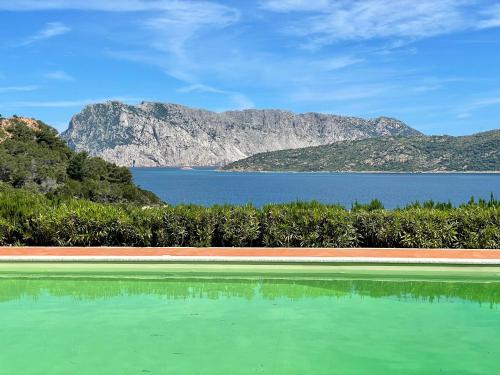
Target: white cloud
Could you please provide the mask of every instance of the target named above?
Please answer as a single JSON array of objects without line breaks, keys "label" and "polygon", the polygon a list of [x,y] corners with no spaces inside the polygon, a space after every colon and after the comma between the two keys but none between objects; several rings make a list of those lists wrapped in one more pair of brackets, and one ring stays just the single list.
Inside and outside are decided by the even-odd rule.
[{"label": "white cloud", "polygon": [[63,71],[59,70],[59,71],[50,72],[44,75],[45,78],[53,80],[62,81],[74,81],[74,77]]},{"label": "white cloud", "polygon": [[229,92],[222,90],[216,88],[201,84],[192,84],[181,88],[177,90],[178,92],[183,93],[187,93],[196,92],[201,93],[205,92],[210,93],[225,94]]},{"label": "white cloud", "polygon": [[4,93],[21,92],[28,92],[37,90],[40,87],[33,85],[29,85],[25,86],[12,86],[0,87],[0,93]]},{"label": "white cloud", "polygon": [[296,101],[328,102],[335,101],[344,101],[361,99],[380,96],[384,92],[389,91],[391,87],[379,85],[353,85],[349,86],[329,89],[330,90],[322,89],[315,90],[307,89],[298,91],[292,94],[292,99]]},{"label": "white cloud", "polygon": [[380,39],[395,39],[402,43],[406,40],[413,40],[466,30],[500,26],[500,4],[489,8],[484,6],[472,7],[485,3],[478,0],[375,0],[338,0],[336,1],[269,0],[261,2],[262,7],[268,10],[280,12],[305,11],[313,11],[313,14],[301,18],[286,28],[286,32],[310,38],[307,47],[314,48],[340,41]]},{"label": "white cloud", "polygon": [[261,0],[260,3],[261,8],[268,10],[279,12],[311,11],[314,11],[326,9],[329,6],[330,2],[329,0]]},{"label": "white cloud", "polygon": [[327,71],[332,71],[340,69],[360,63],[365,60],[357,58],[350,56],[341,56],[339,57],[316,61],[311,61],[311,65],[322,70]]},{"label": "white cloud", "polygon": [[149,29],[155,32],[155,39],[153,46],[158,49],[167,51],[179,55],[183,55],[185,44],[199,32],[205,28],[223,28],[238,21],[240,14],[236,9],[230,8],[219,4],[206,2],[173,2],[169,7],[165,7],[161,13],[154,17],[147,19],[143,24]]},{"label": "white cloud", "polygon": [[190,93],[194,92],[201,93],[210,93],[224,95],[228,97],[231,101],[235,109],[247,109],[254,108],[255,104],[245,95],[241,93],[233,91],[223,90],[213,87],[202,84],[191,84],[193,85],[186,86],[176,90],[181,93]]},{"label": "white cloud", "polygon": [[489,97],[485,97],[471,102],[460,107],[460,110],[457,115],[458,118],[464,118],[471,117],[473,112],[487,107],[496,106],[500,106],[500,96],[493,96]]},{"label": "white cloud", "polygon": [[135,102],[139,101],[144,100],[143,98],[129,97],[121,96],[116,97],[99,98],[89,99],[68,100],[58,101],[27,101],[5,102],[0,102],[0,107],[5,108],[66,108],[79,107],[95,103],[100,103],[108,101]]},{"label": "white cloud", "polygon": [[35,34],[25,39],[20,45],[27,45],[38,41],[52,38],[66,33],[72,30],[67,26],[62,23],[58,22],[50,22],[45,25],[45,27]]},{"label": "white cloud", "polygon": [[496,27],[500,27],[500,4],[496,4],[491,7],[483,12],[485,19],[481,20],[478,24],[478,28],[481,29],[491,28]]},{"label": "white cloud", "polygon": [[15,1],[0,0],[0,10],[17,11],[34,11],[57,10],[82,10],[93,11],[116,12],[130,12],[153,11],[169,11],[185,7],[199,8],[201,12],[206,7],[210,7],[217,4],[207,1],[175,0],[13,0]]}]

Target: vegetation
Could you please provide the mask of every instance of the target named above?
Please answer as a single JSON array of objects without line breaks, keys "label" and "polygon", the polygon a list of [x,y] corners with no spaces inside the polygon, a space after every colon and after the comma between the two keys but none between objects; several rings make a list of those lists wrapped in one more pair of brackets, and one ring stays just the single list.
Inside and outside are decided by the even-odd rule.
[{"label": "vegetation", "polygon": [[39,121],[15,116],[10,119],[0,119],[0,182],[4,182],[16,188],[21,188],[34,192],[42,192],[51,197],[67,197],[82,198],[97,202],[132,202],[140,204],[151,204],[161,202],[153,193],[141,189],[134,185],[131,173],[127,168],[114,165],[96,157],[90,157],[85,153],[76,153],[69,148],[64,141],[59,138],[55,130]]},{"label": "vegetation", "polygon": [[373,202],[368,205],[355,204],[350,210],[334,205],[324,205],[316,202],[267,205],[260,209],[250,206],[221,206],[205,207],[192,205],[145,207],[127,204],[99,203],[62,196],[49,196],[20,189],[15,189],[6,184],[0,184],[0,245],[79,246],[214,246],[323,247],[327,246],[352,247],[489,248],[500,248],[500,202],[492,198],[488,201],[471,201],[459,207],[431,202],[422,204],[416,203],[404,208],[392,210],[385,210],[380,202]]},{"label": "vegetation", "polygon": [[[156,196],[135,186],[129,170],[90,156],[70,150],[53,129],[39,121],[17,117],[0,120],[0,245],[95,246],[194,246],[343,247],[364,246],[368,247],[479,248],[500,248],[500,202],[492,198],[488,201],[472,201],[459,207],[444,203],[426,202],[422,204],[416,203],[402,209],[386,210],[379,200],[366,205],[356,203],[348,210],[340,206],[320,204],[316,202],[267,205],[260,209],[250,206],[215,206],[209,208],[195,205],[163,206]],[[498,131],[475,136],[481,138],[481,152],[489,154],[490,159],[484,159],[485,165],[498,157],[498,149],[492,149],[492,140],[498,141]],[[364,140],[360,144],[385,141]]]},{"label": "vegetation", "polygon": [[270,152],[257,154],[245,159],[227,165],[222,169],[241,171],[253,170],[260,171],[392,171],[396,172],[441,171],[500,171],[500,130],[491,131],[463,137],[439,136],[384,137],[342,142],[328,145]]}]

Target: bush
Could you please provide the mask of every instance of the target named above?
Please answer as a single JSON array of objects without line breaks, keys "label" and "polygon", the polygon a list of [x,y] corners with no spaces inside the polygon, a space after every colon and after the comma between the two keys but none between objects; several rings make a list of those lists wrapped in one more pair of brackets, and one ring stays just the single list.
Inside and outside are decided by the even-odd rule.
[{"label": "bush", "polygon": [[198,247],[211,246],[215,227],[215,221],[212,209],[191,205],[181,205],[176,207],[168,206],[150,209],[149,216],[154,246],[175,246]]},{"label": "bush", "polygon": [[457,243],[454,247],[471,248],[500,248],[500,208],[496,208],[482,207],[478,205],[476,206],[464,206],[450,212],[450,220],[456,228]]},{"label": "bush", "polygon": [[215,232],[213,242],[213,246],[225,246],[248,247],[259,245],[260,243],[261,230],[260,225],[261,218],[258,210],[250,204],[246,206],[230,206],[214,207],[216,223]]},{"label": "bush", "polygon": [[8,222],[4,219],[0,218],[0,246],[3,246],[12,243],[13,226]]},{"label": "bush", "polygon": [[424,248],[440,248],[453,247],[452,245],[456,243],[456,229],[452,224],[448,223],[448,212],[434,209],[417,209],[397,210],[392,214],[392,219],[386,229],[387,233],[386,243],[391,247]]},{"label": "bush", "polygon": [[350,212],[339,206],[325,205],[314,202],[269,205],[259,209],[252,206],[215,206],[210,208],[192,205],[141,207],[131,204],[98,203],[72,198],[50,197],[22,189],[15,189],[0,182],[0,245],[105,246],[184,246],[189,247],[220,246],[319,247],[402,247],[425,248],[500,248],[500,206],[497,201],[470,203],[456,208],[438,204],[414,204],[403,209],[391,210],[382,209],[379,204],[359,205]]},{"label": "bush", "polygon": [[41,213],[33,219],[34,225],[34,241],[39,245],[72,246],[143,246],[148,244],[147,238],[148,234],[137,227],[129,215],[118,206],[98,204],[86,201],[76,200],[60,205],[51,212]]},{"label": "bush", "polygon": [[357,234],[352,221],[352,216],[343,207],[323,205],[316,202],[302,203],[264,206],[262,218],[262,231],[263,245],[271,247],[352,247],[357,245]]}]

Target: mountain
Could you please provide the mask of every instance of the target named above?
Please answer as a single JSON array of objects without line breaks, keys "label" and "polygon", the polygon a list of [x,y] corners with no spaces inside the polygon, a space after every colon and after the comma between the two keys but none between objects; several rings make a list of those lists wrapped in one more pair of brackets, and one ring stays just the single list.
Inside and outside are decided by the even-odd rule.
[{"label": "mountain", "polygon": [[328,145],[263,153],[227,165],[223,169],[238,171],[413,171],[500,171],[500,129],[468,136],[453,137],[447,136],[384,137],[342,142]]},{"label": "mountain", "polygon": [[231,111],[219,113],[172,104],[145,102],[135,106],[112,101],[88,106],[72,118],[68,130],[60,135],[73,148],[124,166],[211,166],[222,165],[261,152],[326,144],[341,141],[388,135],[399,135],[410,136],[421,134],[400,121],[384,117],[371,120],[315,113],[296,114],[279,110],[255,110]]},{"label": "mountain", "polygon": [[59,138],[56,130],[38,120],[16,116],[12,118],[0,118],[0,188],[6,184],[18,188],[45,193],[52,196],[77,197],[99,202],[131,202],[141,204],[151,204],[161,202],[153,193],[141,189],[134,185],[131,173],[127,168],[117,166],[96,157],[90,157],[85,153],[77,153],[69,148],[65,142]]}]

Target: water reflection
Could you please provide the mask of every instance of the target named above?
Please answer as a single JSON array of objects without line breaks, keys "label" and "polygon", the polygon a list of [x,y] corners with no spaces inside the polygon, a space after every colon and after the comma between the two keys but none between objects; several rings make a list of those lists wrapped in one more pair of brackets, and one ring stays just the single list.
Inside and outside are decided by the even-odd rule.
[{"label": "water reflection", "polygon": [[119,296],[150,295],[170,299],[194,299],[199,298],[214,299],[236,297],[250,300],[258,296],[267,299],[287,298],[291,300],[322,297],[345,298],[356,295],[378,298],[393,297],[404,300],[409,299],[432,302],[454,299],[494,305],[500,303],[500,282],[395,281],[359,280],[271,279],[257,279],[177,278],[157,280],[125,279],[110,279],[104,280],[83,278],[73,279],[10,279],[0,279],[0,302],[12,301],[22,298],[37,298],[47,294],[58,297],[71,297],[84,300],[107,299]]}]

